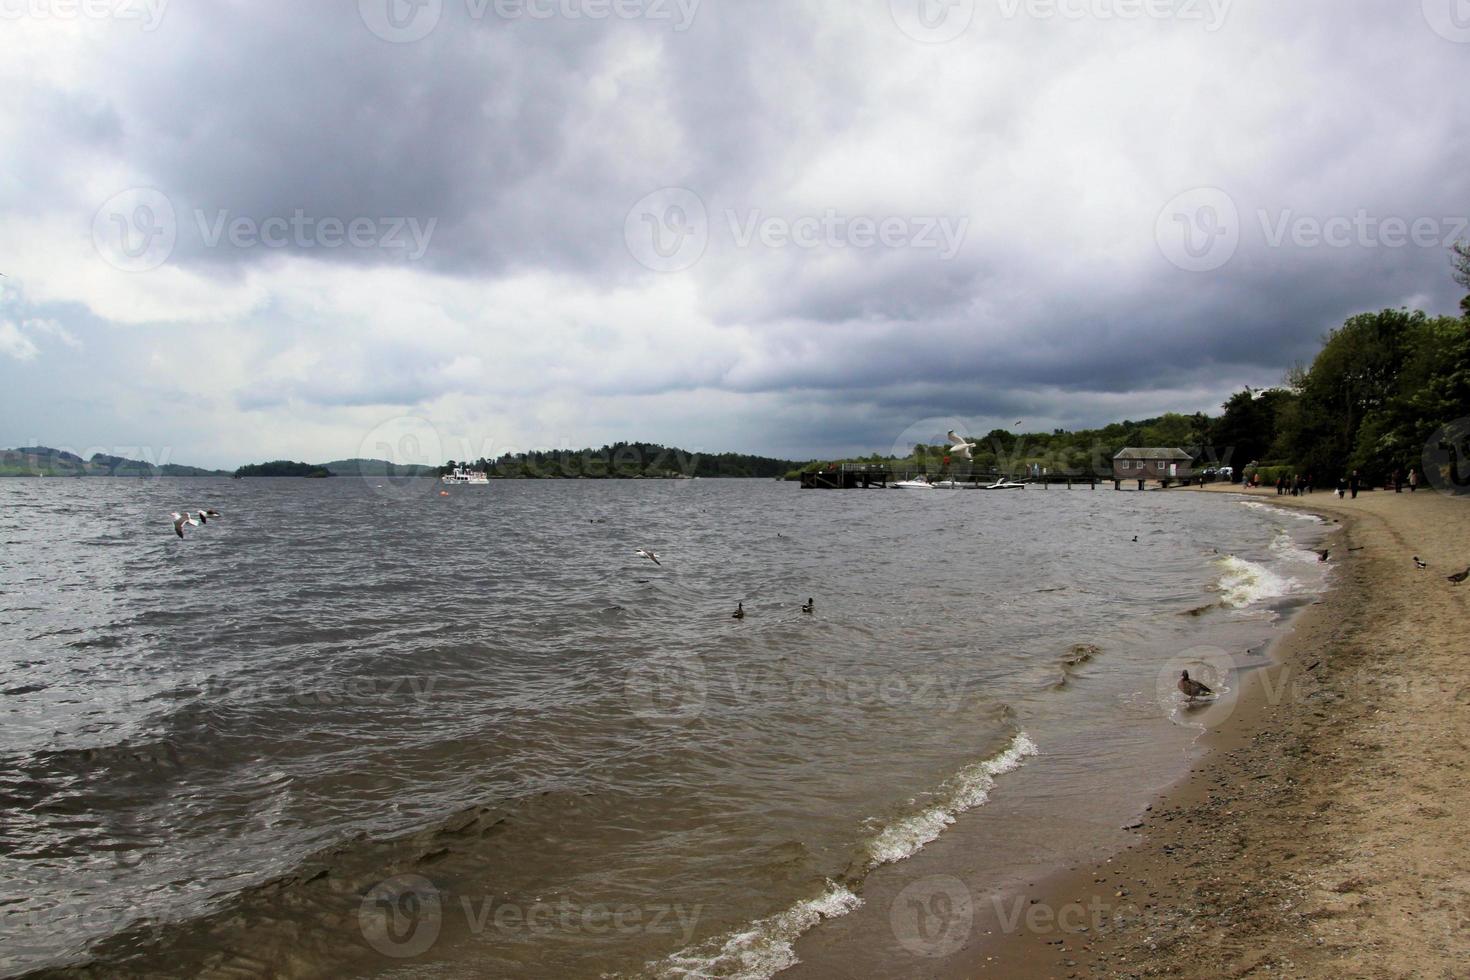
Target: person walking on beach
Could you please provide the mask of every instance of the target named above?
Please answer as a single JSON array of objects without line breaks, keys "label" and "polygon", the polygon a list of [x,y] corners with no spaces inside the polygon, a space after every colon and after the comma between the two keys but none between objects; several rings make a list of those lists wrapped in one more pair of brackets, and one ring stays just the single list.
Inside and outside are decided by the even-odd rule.
[{"label": "person walking on beach", "polygon": [[1393,476],[1394,493],[1402,493],[1402,469],[1395,469]]},{"label": "person walking on beach", "polygon": [[1278,475],[1276,486],[1277,495],[1284,495],[1286,478],[1285,473]]},{"label": "person walking on beach", "polygon": [[1416,468],[1411,467],[1409,474],[1409,484],[1411,492],[1412,493],[1416,492],[1419,481],[1419,476]]},{"label": "person walking on beach", "polygon": [[1337,495],[1341,500],[1344,497],[1347,489],[1347,481],[1345,476],[1339,476],[1336,489]]},{"label": "person walking on beach", "polygon": [[1360,480],[1358,470],[1353,470],[1350,477],[1349,483],[1349,487],[1351,495],[1351,499],[1356,499],[1358,495],[1360,487]]}]

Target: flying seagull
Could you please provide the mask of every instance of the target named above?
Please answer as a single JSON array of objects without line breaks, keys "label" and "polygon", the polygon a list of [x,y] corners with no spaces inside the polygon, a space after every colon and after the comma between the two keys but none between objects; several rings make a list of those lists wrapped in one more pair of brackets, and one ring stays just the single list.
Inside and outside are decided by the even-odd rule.
[{"label": "flying seagull", "polygon": [[1467,570],[1463,572],[1447,576],[1448,581],[1457,585],[1463,582],[1468,578],[1470,578],[1470,568],[1467,568]]},{"label": "flying seagull", "polygon": [[174,529],[180,538],[184,537],[183,525],[187,524],[193,526],[199,526],[199,522],[191,517],[177,512],[171,513]]},{"label": "flying seagull", "polygon": [[221,516],[219,512],[213,509],[206,509],[197,511],[197,516],[202,524],[207,524],[207,523],[209,517],[215,517],[217,518]]},{"label": "flying seagull", "polygon": [[947,434],[952,453],[965,459],[971,459],[971,450],[975,447],[975,443],[970,442],[957,435],[954,430],[949,430]]},{"label": "flying seagull", "polygon": [[1199,697],[1213,694],[1212,689],[1199,681],[1191,679],[1187,670],[1183,670],[1178,685],[1179,690],[1191,701]]},{"label": "flying seagull", "polygon": [[636,552],[637,555],[645,558],[661,566],[661,563],[658,557],[653,551],[646,549],[638,549]]}]

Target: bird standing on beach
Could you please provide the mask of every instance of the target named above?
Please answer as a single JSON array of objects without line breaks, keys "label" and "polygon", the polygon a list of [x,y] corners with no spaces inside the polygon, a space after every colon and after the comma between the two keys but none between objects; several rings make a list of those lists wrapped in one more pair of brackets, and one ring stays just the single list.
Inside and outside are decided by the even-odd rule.
[{"label": "bird standing on beach", "polygon": [[1178,685],[1179,690],[1191,701],[1203,696],[1211,695],[1214,693],[1211,688],[1196,680],[1191,679],[1187,670],[1183,670]]},{"label": "bird standing on beach", "polygon": [[1453,584],[1457,585],[1463,582],[1468,578],[1470,578],[1470,568],[1467,568],[1466,571],[1448,576],[1447,579]]},{"label": "bird standing on beach", "polygon": [[948,430],[947,437],[950,444],[951,452],[955,455],[965,459],[972,459],[971,450],[975,447],[975,443],[969,442],[956,434],[954,430]]},{"label": "bird standing on beach", "polygon": [[1428,564],[1416,556],[1412,558],[1417,569],[1422,570],[1427,569]]},{"label": "bird standing on beach", "polygon": [[199,521],[187,515],[175,512],[171,514],[175,531],[179,538],[184,538],[184,525],[199,526]]},{"label": "bird standing on beach", "polygon": [[738,619],[742,619],[745,617],[745,613],[743,609],[743,602],[737,602],[737,610],[733,613],[731,618]]},{"label": "bird standing on beach", "polygon": [[648,549],[638,549],[636,552],[637,555],[645,558],[651,561],[655,564],[661,566],[661,562],[656,554],[652,551]]},{"label": "bird standing on beach", "polygon": [[801,608],[803,613],[810,614],[814,612],[814,601],[810,596],[806,603]]}]

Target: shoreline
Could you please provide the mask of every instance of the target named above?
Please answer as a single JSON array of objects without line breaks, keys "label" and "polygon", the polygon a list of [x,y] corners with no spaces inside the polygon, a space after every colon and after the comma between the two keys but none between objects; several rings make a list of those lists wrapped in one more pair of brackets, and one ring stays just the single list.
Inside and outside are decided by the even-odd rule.
[{"label": "shoreline", "polygon": [[[1340,501],[1331,493],[1294,498],[1222,487],[1189,492],[1228,492],[1339,522],[1329,541],[1335,578],[1319,601],[1299,611],[1270,649],[1271,666],[1251,673],[1231,716],[1201,739],[1207,753],[1140,816],[1123,851],[1037,883],[1023,895],[1025,912],[991,937],[945,962],[935,975],[1015,978],[1312,976],[1451,977],[1470,955],[1470,859],[1454,846],[1454,829],[1470,807],[1462,754],[1470,728],[1462,710],[1470,701],[1470,669],[1463,663],[1462,623],[1469,596],[1444,580],[1470,560],[1470,501],[1440,495],[1378,492]],[[1413,568],[1415,554],[1430,562],[1428,571]],[[977,894],[995,885],[973,882]]]},{"label": "shoreline", "polygon": [[[1451,586],[1444,577],[1470,563],[1470,500],[1434,493],[1369,492],[1353,502],[1326,492],[1298,499],[1220,486],[1182,491],[1223,493],[1316,514],[1334,523],[1325,542],[1335,565],[1326,591],[1289,617],[1253,669],[1242,667],[1230,716],[1208,726],[1184,766],[1140,788],[1138,810],[1110,825],[1072,820],[1065,844],[1074,856],[1048,873],[1026,858],[1039,842],[1008,828],[1005,791],[957,825],[937,844],[864,884],[864,909],[810,931],[796,943],[797,963],[780,975],[801,978],[893,976],[1029,978],[1283,976],[1452,977],[1470,955],[1470,857],[1459,855],[1454,834],[1470,804],[1462,751],[1470,736],[1470,678],[1462,639],[1470,589]],[[983,852],[1015,854],[1013,873],[997,874],[974,857]],[[1415,571],[1414,554],[1430,562],[1428,571]]]}]

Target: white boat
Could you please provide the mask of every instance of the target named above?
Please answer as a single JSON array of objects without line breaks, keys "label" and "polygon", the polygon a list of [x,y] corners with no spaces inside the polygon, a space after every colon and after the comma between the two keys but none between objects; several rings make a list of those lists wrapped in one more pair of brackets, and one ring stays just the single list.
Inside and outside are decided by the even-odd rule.
[{"label": "white boat", "polygon": [[891,487],[897,489],[915,489],[932,490],[936,488],[921,476],[913,479],[895,482]]},{"label": "white boat", "polygon": [[1025,484],[1016,482],[1001,478],[992,484],[980,487],[980,489],[989,490],[1004,490],[1025,489]]},{"label": "white boat", "polygon": [[475,471],[464,467],[456,466],[452,473],[441,477],[442,483],[446,485],[480,485],[490,483],[487,474],[481,471]]}]

